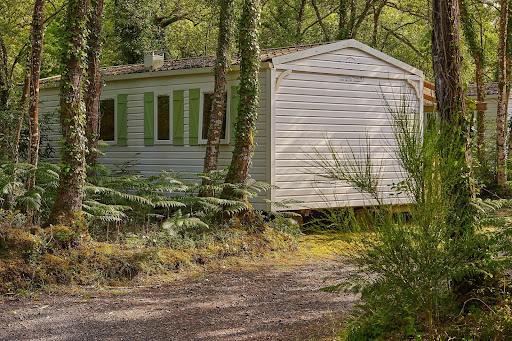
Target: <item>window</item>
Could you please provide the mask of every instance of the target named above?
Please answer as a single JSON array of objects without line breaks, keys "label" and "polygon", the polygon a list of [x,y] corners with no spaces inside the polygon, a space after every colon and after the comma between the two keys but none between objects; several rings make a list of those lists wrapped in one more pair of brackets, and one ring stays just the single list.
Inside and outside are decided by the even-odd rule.
[{"label": "window", "polygon": [[161,95],[157,97],[157,140],[170,140],[170,96],[166,95]]},{"label": "window", "polygon": [[104,141],[115,141],[115,103],[114,99],[104,99],[106,100],[101,100],[100,105],[100,113],[101,117],[100,124],[100,139]]},{"label": "window", "polygon": [[[208,139],[208,130],[210,119],[210,115],[213,109],[214,93],[203,93],[203,110],[202,133],[202,137],[203,141]],[[226,131],[227,109],[226,111],[227,105],[227,94],[225,94],[224,112],[224,116],[222,125],[221,136],[221,140],[226,139]]]}]

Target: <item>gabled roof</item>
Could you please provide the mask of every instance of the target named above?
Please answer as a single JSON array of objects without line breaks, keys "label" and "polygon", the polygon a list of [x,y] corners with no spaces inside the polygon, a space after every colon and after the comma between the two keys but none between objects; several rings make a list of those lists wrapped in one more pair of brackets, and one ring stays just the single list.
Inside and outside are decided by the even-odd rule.
[{"label": "gabled roof", "polygon": [[[102,68],[101,72],[103,77],[107,77],[132,74],[155,73],[167,71],[205,68],[214,68],[215,56],[203,56],[201,57],[197,57],[164,61],[163,66],[155,70],[149,70],[145,69],[144,64],[125,65]],[[314,44],[265,49],[261,51],[260,58],[261,62],[268,62],[277,57],[302,51],[331,43],[317,43],[319,44]],[[55,76],[41,79],[40,83],[43,84],[60,80],[60,76]],[[232,56],[232,65],[238,65],[240,61],[239,57],[236,54]]]},{"label": "gabled roof", "polygon": [[395,66],[403,70],[421,77],[423,76],[423,72],[415,68],[384,53],[370,47],[354,39],[350,39],[348,40],[343,40],[324,44],[320,44],[317,46],[310,46],[310,48],[290,53],[283,54],[279,56],[275,56],[272,60],[274,64],[281,64],[296,60],[334,51],[345,48],[355,48]]}]

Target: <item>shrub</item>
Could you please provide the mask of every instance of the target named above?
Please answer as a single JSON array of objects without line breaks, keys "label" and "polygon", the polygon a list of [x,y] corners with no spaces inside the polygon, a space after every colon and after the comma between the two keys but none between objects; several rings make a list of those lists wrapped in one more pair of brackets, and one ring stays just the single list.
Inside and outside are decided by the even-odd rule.
[{"label": "shrub", "polygon": [[483,201],[471,200],[468,193],[473,182],[464,160],[464,142],[459,131],[446,127],[434,118],[430,123],[430,128],[424,131],[418,119],[414,117],[409,105],[404,101],[402,107],[395,111],[390,110],[395,138],[398,145],[395,151],[403,172],[403,180],[393,185],[395,193],[407,194],[412,204],[406,220],[394,214],[392,209],[376,189],[380,180],[378,166],[373,164],[369,144],[365,155],[361,157],[350,152],[339,151],[330,144],[330,156],[326,157],[317,152],[319,160],[315,164],[324,177],[350,184],[378,205],[366,209],[377,237],[367,240],[368,252],[355,260],[366,276],[359,276],[351,283],[352,289],[361,292],[361,302],[356,308],[347,340],[372,340],[381,338],[398,339],[428,334],[433,339],[439,337],[441,325],[456,317],[462,307],[461,298],[471,294],[480,283],[505,265],[499,258],[506,258],[511,254],[498,246],[492,233],[484,233],[482,226],[494,207],[482,208]]}]

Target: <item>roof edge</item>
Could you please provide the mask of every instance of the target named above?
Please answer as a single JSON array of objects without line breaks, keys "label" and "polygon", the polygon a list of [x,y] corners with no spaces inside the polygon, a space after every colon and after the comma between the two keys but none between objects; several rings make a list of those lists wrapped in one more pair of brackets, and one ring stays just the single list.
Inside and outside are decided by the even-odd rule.
[{"label": "roof edge", "polygon": [[348,40],[343,40],[324,45],[322,45],[309,49],[288,54],[276,57],[272,59],[274,64],[283,64],[292,61],[330,52],[340,49],[353,47],[353,48],[359,49],[384,61],[394,65],[404,70],[420,77],[424,75],[422,71],[412,66],[390,56],[354,39],[350,39]]}]

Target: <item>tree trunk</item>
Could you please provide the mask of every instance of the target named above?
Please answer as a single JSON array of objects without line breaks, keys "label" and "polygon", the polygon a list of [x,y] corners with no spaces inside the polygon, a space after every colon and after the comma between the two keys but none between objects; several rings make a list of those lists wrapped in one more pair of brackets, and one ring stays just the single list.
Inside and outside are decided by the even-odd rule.
[{"label": "tree trunk", "polygon": [[[30,57],[30,71],[28,115],[29,125],[29,139],[28,158],[27,162],[34,167],[34,171],[30,172],[25,183],[25,187],[27,191],[34,191],[36,180],[35,170],[38,164],[39,142],[40,142],[38,116],[39,92],[39,87],[40,71],[43,45],[44,25],[43,13],[46,0],[35,0],[31,31],[31,39],[32,43]],[[31,226],[33,223],[34,209],[27,209],[27,215],[26,226]]]},{"label": "tree trunk", "polygon": [[448,123],[452,123],[459,127],[463,126],[464,120],[465,102],[462,78],[461,64],[462,60],[460,48],[460,16],[457,1],[449,0],[445,1],[441,0],[433,0],[433,26],[432,45],[433,65],[435,80],[435,90],[439,113],[443,122]]},{"label": "tree trunk", "polygon": [[500,17],[500,26],[498,46],[498,102],[496,123],[497,145],[497,185],[503,187],[507,180],[506,165],[506,151],[505,147],[507,135],[507,106],[508,102],[507,93],[507,59],[506,52],[507,48],[506,43],[507,38],[508,12],[509,0],[501,0]]},{"label": "tree trunk", "polygon": [[18,127],[14,147],[13,156],[13,160],[16,164],[18,162],[19,152],[19,146],[23,124],[26,107],[26,105],[28,98],[30,87],[30,74],[27,74],[25,78],[22,92],[22,96],[20,106],[20,118],[18,123]]},{"label": "tree trunk", "polygon": [[[218,161],[219,147],[224,116],[226,85],[226,76],[230,63],[230,49],[233,26],[233,16],[235,4],[235,0],[221,0],[220,6],[219,29],[217,52],[215,68],[214,102],[208,125],[208,137],[204,162],[204,173],[209,173],[217,169]],[[207,190],[200,194],[203,196],[213,196],[213,190]],[[212,182],[205,179],[202,185],[208,185]]]},{"label": "tree trunk", "polygon": [[0,35],[0,110],[5,110],[9,108],[9,97],[11,87],[8,66],[8,60],[7,49],[3,39],[2,35]]},{"label": "tree trunk", "polygon": [[[458,0],[460,8],[462,28],[471,54],[475,64],[475,74],[477,93],[477,102],[484,102],[486,96],[484,68],[485,64],[482,37],[478,38],[474,24],[475,19],[468,10],[467,5],[467,0]],[[477,129],[477,141],[476,145],[477,151],[477,157],[482,168],[486,170],[486,148],[485,133],[485,110],[479,109],[477,111],[476,127]]]},{"label": "tree trunk", "polygon": [[[259,73],[260,59],[259,36],[260,17],[261,9],[259,0],[244,0],[240,28],[239,49],[241,57],[240,68],[240,79],[238,115],[235,130],[235,144],[231,162],[226,180],[226,183],[245,184],[248,179],[254,145],[254,141],[255,125],[258,117],[257,112],[259,96]],[[245,197],[231,193],[223,193],[243,199],[247,199]]]},{"label": "tree trunk", "polygon": [[372,47],[376,48],[377,44],[378,30],[380,16],[383,10],[387,3],[387,0],[381,0],[377,7],[377,8],[374,9],[373,22],[372,44]]},{"label": "tree trunk", "polygon": [[86,122],[82,88],[83,84],[82,80],[84,71],[84,59],[82,51],[86,48],[86,25],[88,4],[90,0],[70,0],[68,3],[66,25],[66,29],[68,33],[67,50],[64,55],[63,64],[65,68],[61,77],[60,90],[61,123],[64,139],[61,152],[61,165],[59,185],[57,196],[46,224],[75,226],[80,223],[83,218],[81,214],[85,177],[85,153],[86,149],[85,126]]},{"label": "tree trunk", "polygon": [[98,153],[97,149],[100,131],[100,105],[101,83],[100,63],[102,22],[103,0],[94,0],[91,4],[91,9],[89,14],[88,25],[89,30],[87,56],[88,56],[88,67],[87,71],[88,81],[84,95],[85,108],[87,121],[86,126],[87,147],[86,162],[88,166],[88,176],[95,176],[96,172]]},{"label": "tree trunk", "polygon": [[[507,108],[506,112],[508,112],[508,103],[510,99],[511,89],[510,80],[511,82],[512,68],[512,0],[509,0],[508,15],[507,29],[506,50],[506,59],[507,67],[506,65],[507,85],[506,95],[507,101]],[[510,126],[508,145],[507,161],[512,158],[512,126]]]},{"label": "tree trunk", "polygon": [[302,29],[304,21],[304,17],[306,5],[306,0],[301,0],[298,12],[297,21],[297,26],[295,36],[295,42],[299,44],[302,40]]},{"label": "tree trunk", "polygon": [[471,174],[471,158],[469,126],[469,121],[466,117],[464,91],[463,91],[460,43],[460,12],[457,0],[433,0],[433,19],[432,52],[436,97],[441,123],[441,132],[445,138],[440,146],[440,168],[444,183],[443,191],[449,200],[453,202],[453,207],[448,217],[449,222],[458,233],[470,230],[472,226],[472,207],[470,202],[473,195],[472,185],[470,180]]},{"label": "tree trunk", "polygon": [[340,0],[339,3],[339,7],[338,12],[339,10],[338,29],[338,39],[341,40],[348,39],[349,35],[348,19],[348,15],[350,10],[349,3],[353,3],[353,0],[349,1],[350,0]]},{"label": "tree trunk", "polygon": [[323,20],[315,0],[311,0],[312,5],[314,9],[315,13],[317,17],[318,22],[321,28],[324,35],[324,38],[326,42],[330,41],[330,36],[329,31],[326,26]]},{"label": "tree trunk", "polygon": [[[477,142],[476,140],[477,156],[478,160],[481,166],[485,169],[487,168],[486,153],[485,126],[485,110],[479,108],[477,111],[476,125],[477,131]],[[477,94],[477,102],[480,103],[484,102],[486,98],[486,93],[484,69],[484,64],[483,55],[479,54],[474,54],[475,69],[475,73]]]}]

